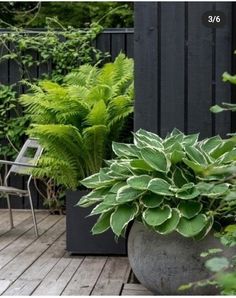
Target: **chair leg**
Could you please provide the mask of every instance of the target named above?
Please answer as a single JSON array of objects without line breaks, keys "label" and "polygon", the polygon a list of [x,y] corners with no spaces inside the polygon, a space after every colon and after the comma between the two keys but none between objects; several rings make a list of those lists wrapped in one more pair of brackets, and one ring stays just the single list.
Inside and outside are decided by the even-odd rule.
[{"label": "chair leg", "polygon": [[37,237],[39,236],[38,231],[36,219],[33,205],[31,193],[29,186],[28,188],[29,195],[29,199],[32,215],[33,221],[35,233],[36,237]]},{"label": "chair leg", "polygon": [[11,206],[10,201],[9,195],[7,195],[7,202],[9,213],[10,225],[11,229],[14,228],[13,219]]}]

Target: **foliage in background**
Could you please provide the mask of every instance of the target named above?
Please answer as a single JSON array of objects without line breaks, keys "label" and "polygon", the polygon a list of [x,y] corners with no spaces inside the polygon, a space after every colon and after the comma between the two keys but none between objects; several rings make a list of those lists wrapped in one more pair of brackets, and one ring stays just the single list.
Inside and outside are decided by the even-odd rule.
[{"label": "foliage in background", "polygon": [[236,198],[235,194],[236,188],[235,181],[236,175],[230,171],[221,173],[223,168],[235,165],[236,155],[236,137],[224,140],[217,136],[198,142],[198,134],[185,135],[176,129],[164,139],[150,132],[141,129],[134,134],[134,144],[113,143],[113,150],[117,157],[107,162],[107,167],[102,168],[99,172],[85,179],[81,182],[84,186],[93,190],[88,195],[83,197],[78,204],[82,207],[86,207],[96,204],[95,208],[91,211],[91,215],[101,215],[92,230],[93,234],[99,234],[110,228],[117,236],[124,235],[129,222],[136,218],[149,228],[161,234],[166,234],[176,231],[185,237],[194,237],[198,239],[205,237],[215,223],[223,225],[228,221],[234,221],[236,213]]},{"label": "foliage in background", "polygon": [[[100,25],[93,23],[85,30],[79,30],[72,27],[64,27],[58,21],[51,19],[47,19],[47,30],[44,32],[31,31],[26,33],[22,28],[10,27],[9,33],[0,34],[0,64],[6,61],[14,61],[17,65],[20,76],[20,80],[13,86],[1,86],[1,102],[4,115],[0,129],[1,140],[4,144],[1,150],[5,150],[5,159],[10,159],[14,157],[12,152],[14,147],[21,148],[24,139],[23,136],[30,122],[28,117],[17,114],[21,110],[18,96],[14,91],[10,92],[10,90],[27,90],[27,86],[26,82],[34,82],[36,73],[39,71],[39,75],[58,82],[62,81],[65,75],[72,71],[75,67],[88,63],[92,65],[100,63],[108,54],[102,52],[95,48],[92,44],[97,35],[101,32],[102,28]],[[45,197],[45,203],[52,205],[60,205],[60,199],[64,193],[55,184],[52,179],[43,180],[47,186]],[[60,27],[60,32],[54,29]]]},{"label": "foliage in background", "polygon": [[26,108],[26,112],[31,119],[32,126],[29,132],[31,136],[37,137],[45,149],[45,153],[40,160],[39,164],[40,168],[33,173],[40,177],[52,177],[57,183],[69,188],[76,188],[80,180],[98,171],[102,165],[103,159],[111,157],[111,140],[118,140],[124,124],[128,117],[133,111],[133,60],[127,58],[122,53],[116,58],[114,63],[107,63],[100,70],[97,66],[83,65],[77,70],[67,75],[62,85],[48,80],[41,81],[36,85],[31,85],[31,93],[23,95],[21,101]]},{"label": "foliage in background", "polygon": [[[194,287],[202,287],[210,285],[217,287],[222,295],[236,295],[236,253],[229,257],[221,256],[223,249],[217,248],[212,248],[207,251],[201,253],[201,257],[206,258],[205,267],[211,272],[212,276],[206,279],[180,286],[180,290],[184,291],[185,290]],[[217,233],[216,236],[219,240],[225,247],[226,250],[228,246],[229,247],[236,247],[236,224],[232,224],[225,227],[221,233]]]},{"label": "foliage in background", "polygon": [[83,28],[92,22],[96,22],[101,19],[104,27],[109,28],[118,28],[133,27],[133,2],[72,2],[68,1],[64,2],[58,2],[54,1],[52,2],[0,2],[0,19],[14,26],[28,28],[42,28],[46,26],[45,19],[48,17],[53,18],[57,18],[63,26],[72,26],[76,28]]},{"label": "foliage in background", "polygon": [[[6,50],[5,54],[1,55],[0,60],[0,64],[5,61],[14,60],[18,65],[21,80],[22,79],[32,80],[32,66],[41,66],[42,75],[47,76],[55,81],[62,81],[63,77],[72,70],[81,65],[88,63],[93,65],[102,61],[107,55],[94,47],[92,43],[103,28],[96,23],[92,23],[86,30],[79,30],[72,27],[64,27],[54,19],[47,19],[47,30],[43,32],[33,31],[28,32],[23,30],[22,28],[10,27],[10,32],[0,34],[0,43],[2,47],[1,51]],[[55,30],[55,27],[60,28],[60,30]]]},{"label": "foliage in background", "polygon": [[[214,113],[218,113],[224,111],[236,111],[236,104],[234,104],[223,102],[221,106],[220,105],[216,105],[212,106],[210,110]],[[230,75],[230,74],[226,72],[222,75],[224,83],[225,82],[228,82],[234,85],[236,85],[236,75]]]},{"label": "foliage in background", "polygon": [[[22,138],[24,134],[25,128],[28,123],[27,117],[20,117],[18,109],[18,101],[16,97],[16,93],[11,86],[7,86],[0,84],[0,145],[0,159],[15,158],[21,147],[22,143]],[[1,186],[3,184],[4,178],[7,168],[4,169],[6,170],[1,173],[0,182]]]}]

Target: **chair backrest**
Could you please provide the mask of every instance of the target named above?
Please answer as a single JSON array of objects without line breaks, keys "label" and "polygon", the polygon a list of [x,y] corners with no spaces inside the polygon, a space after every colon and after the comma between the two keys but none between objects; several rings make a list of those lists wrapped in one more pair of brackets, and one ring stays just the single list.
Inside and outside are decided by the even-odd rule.
[{"label": "chair backrest", "polygon": [[29,167],[25,166],[24,167],[16,165],[11,166],[11,167],[8,173],[26,174],[29,170],[29,169],[33,169],[30,166],[34,166],[38,164],[37,163],[42,153],[43,149],[36,139],[27,139],[19,153],[15,160],[15,162],[20,163],[29,164],[29,166]]}]

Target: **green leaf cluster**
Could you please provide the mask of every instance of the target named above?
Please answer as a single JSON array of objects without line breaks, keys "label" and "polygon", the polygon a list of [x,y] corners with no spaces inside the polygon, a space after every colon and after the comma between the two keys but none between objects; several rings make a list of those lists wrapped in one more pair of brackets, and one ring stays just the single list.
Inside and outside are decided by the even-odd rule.
[{"label": "green leaf cluster", "polygon": [[124,235],[129,222],[135,219],[141,222],[152,230],[165,235],[175,231],[185,237],[194,237],[198,239],[205,237],[212,228],[214,224],[223,225],[225,220],[233,221],[236,214],[235,177],[231,172],[225,172],[225,168],[235,166],[236,154],[236,138],[224,139],[218,136],[198,141],[198,134],[187,135],[175,129],[163,139],[153,133],[140,129],[134,135],[134,144],[128,144],[113,142],[112,148],[117,158],[106,161],[107,165],[97,173],[84,179],[81,183],[93,191],[81,199],[77,205],[84,207],[97,204],[90,215],[101,214],[92,231],[95,235],[111,228],[117,236]]},{"label": "green leaf cluster", "polygon": [[33,172],[38,177],[45,177],[53,178],[57,183],[69,188],[76,188],[80,180],[87,176],[97,172],[103,163],[103,159],[111,157],[111,140],[117,140],[127,119],[133,113],[133,60],[126,58],[124,54],[120,54],[113,63],[107,63],[101,68],[87,64],[81,66],[77,69],[65,76],[63,83],[61,84],[48,80],[39,81],[39,84],[30,84],[31,91],[21,97],[21,103],[25,108],[25,112],[31,120],[32,125],[28,132],[31,136],[39,138],[39,141],[46,150],[39,162],[39,168]]}]

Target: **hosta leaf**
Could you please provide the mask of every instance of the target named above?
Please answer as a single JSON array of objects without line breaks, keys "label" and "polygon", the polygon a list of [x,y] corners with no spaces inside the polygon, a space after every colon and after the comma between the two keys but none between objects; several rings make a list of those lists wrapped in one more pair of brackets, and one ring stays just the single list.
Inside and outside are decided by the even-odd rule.
[{"label": "hosta leaf", "polygon": [[136,200],[136,199],[142,195],[142,191],[134,189],[128,185],[123,187],[118,190],[116,199],[118,203],[123,203]]},{"label": "hosta leaf", "polygon": [[215,105],[211,107],[210,110],[211,112],[216,113],[218,113],[226,110],[228,109],[222,108],[222,107],[218,105]]},{"label": "hosta leaf", "polygon": [[81,181],[81,184],[87,187],[88,188],[95,188],[108,186],[113,184],[115,180],[111,178],[106,180],[102,179],[100,173],[96,173],[96,174],[90,176],[86,178]]},{"label": "hosta leaf", "polygon": [[132,206],[124,204],[117,207],[113,214],[111,215],[110,224],[112,231],[119,237],[130,221],[132,221],[138,212],[138,206],[137,204],[133,204]]},{"label": "hosta leaf", "polygon": [[121,163],[115,162],[110,166],[110,169],[116,174],[122,177],[127,177],[132,175],[132,173],[127,166],[123,164],[120,162]]},{"label": "hosta leaf", "polygon": [[184,173],[180,168],[176,167],[172,175],[172,178],[176,186],[180,188],[189,181],[187,179],[184,174]]},{"label": "hosta leaf", "polygon": [[218,272],[220,271],[228,268],[230,264],[227,258],[223,257],[215,257],[206,261],[205,265],[207,269],[208,269],[213,272]]},{"label": "hosta leaf", "polygon": [[174,231],[178,225],[180,218],[180,213],[177,209],[173,208],[172,210],[172,214],[170,218],[166,220],[163,224],[160,225],[155,227],[155,229],[158,233],[163,234],[165,235],[170,233]]},{"label": "hosta leaf", "polygon": [[153,193],[147,193],[142,196],[141,201],[145,207],[149,208],[153,208],[157,207],[164,201],[164,197]]},{"label": "hosta leaf", "polygon": [[141,148],[148,146],[148,147],[150,146],[159,149],[163,148],[162,141],[162,139],[157,135],[153,133],[145,131],[146,130],[140,129],[134,134],[134,141],[137,146]]},{"label": "hosta leaf", "polygon": [[179,129],[175,128],[174,128],[170,134],[170,136],[179,135],[179,134],[184,135]]},{"label": "hosta leaf", "polygon": [[200,214],[195,217],[191,219],[189,219],[182,217],[177,227],[177,231],[182,235],[185,237],[192,237],[200,233],[204,228],[207,224],[207,219],[205,215],[201,214]]},{"label": "hosta leaf", "polygon": [[212,137],[202,141],[201,148],[209,154],[214,150],[215,150],[220,143],[222,143],[222,141],[221,137],[217,135],[217,136]]},{"label": "hosta leaf", "polygon": [[164,140],[163,144],[166,149],[175,145],[177,144],[175,143],[181,143],[181,142],[183,139],[183,135],[181,134],[176,134],[178,135],[174,135],[169,137]]},{"label": "hosta leaf", "polygon": [[176,150],[177,151],[174,151],[171,155],[170,159],[173,164],[175,164],[181,162],[184,157],[185,157],[185,153],[184,151],[180,151]]},{"label": "hosta leaf", "polygon": [[138,157],[140,155],[139,152],[139,151],[136,146],[132,144],[128,144],[113,142],[112,145],[113,152],[119,157]]},{"label": "hosta leaf", "polygon": [[206,166],[202,165],[199,164],[193,161],[191,161],[185,158],[183,158],[183,162],[196,173],[199,174],[197,173],[201,173],[205,171],[206,170]]},{"label": "hosta leaf", "polygon": [[185,217],[189,219],[190,219],[196,216],[200,212],[202,208],[202,204],[198,202],[192,201],[182,201],[178,206],[178,208],[181,214]]},{"label": "hosta leaf", "polygon": [[94,190],[90,192],[86,195],[83,196],[76,205],[77,206],[84,207],[88,207],[98,202],[103,200],[105,194],[106,194],[108,190],[107,188],[104,188],[100,189]]},{"label": "hosta leaf", "polygon": [[96,206],[92,211],[90,214],[90,215],[94,215],[104,213],[109,211],[113,209],[114,207],[114,206],[106,204],[107,203],[102,202]]},{"label": "hosta leaf", "polygon": [[145,161],[141,159],[136,159],[138,160],[134,160],[130,161],[130,166],[135,169],[139,169],[144,170],[149,172],[154,170],[153,169],[153,168],[148,165]]},{"label": "hosta leaf", "polygon": [[207,161],[204,155],[200,150],[195,147],[191,146],[186,146],[185,150],[190,159],[198,164],[207,164]]},{"label": "hosta leaf", "polygon": [[155,149],[147,147],[145,147],[140,150],[142,157],[147,164],[157,171],[166,173],[167,171],[168,173],[170,165],[165,155],[162,151]]},{"label": "hosta leaf", "polygon": [[193,183],[189,183],[184,185],[176,192],[176,197],[177,197],[184,200],[189,200],[198,197],[200,194],[200,192],[198,191]]},{"label": "hosta leaf", "polygon": [[197,140],[198,142],[199,133],[197,134],[191,134],[187,136],[184,136],[183,144],[188,145],[186,146],[191,146],[195,144],[196,144]]},{"label": "hosta leaf", "polygon": [[146,209],[143,214],[143,218],[148,225],[152,226],[156,226],[160,225],[170,218],[172,214],[172,211],[170,207],[166,205],[162,209],[161,207],[153,208]]},{"label": "hosta leaf", "polygon": [[216,149],[215,149],[211,152],[211,156],[216,159],[218,158],[225,153],[231,151],[235,146],[235,141],[233,141],[233,137],[230,141],[230,139],[226,141],[225,141],[218,145]]},{"label": "hosta leaf", "polygon": [[141,175],[139,176],[134,176],[127,179],[127,184],[133,188],[136,189],[142,190],[146,190],[149,183],[152,178],[153,177],[151,177],[147,175]]},{"label": "hosta leaf", "polygon": [[110,228],[110,222],[111,212],[108,212],[101,214],[92,229],[92,234],[95,235],[100,234],[104,232]]},{"label": "hosta leaf", "polygon": [[196,185],[196,188],[200,191],[201,195],[214,198],[217,197],[219,197],[225,194],[226,194],[229,189],[229,185],[226,183],[217,184],[211,183],[201,182]]},{"label": "hosta leaf", "polygon": [[169,189],[171,185],[169,183],[162,179],[158,178],[155,178],[150,181],[148,186],[148,190],[159,195],[168,196],[173,196],[173,194]]},{"label": "hosta leaf", "polygon": [[115,193],[117,193],[119,189],[127,185],[128,184],[124,181],[120,181],[118,182],[112,186],[112,189],[111,187],[110,192]]},{"label": "hosta leaf", "polygon": [[111,206],[115,206],[119,204],[116,199],[117,194],[115,193],[109,193],[104,196],[104,201],[103,199],[104,204],[111,205]]}]

